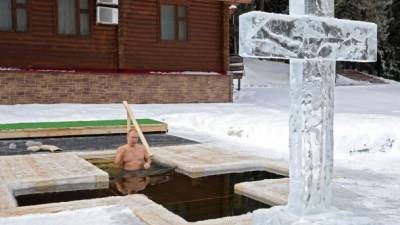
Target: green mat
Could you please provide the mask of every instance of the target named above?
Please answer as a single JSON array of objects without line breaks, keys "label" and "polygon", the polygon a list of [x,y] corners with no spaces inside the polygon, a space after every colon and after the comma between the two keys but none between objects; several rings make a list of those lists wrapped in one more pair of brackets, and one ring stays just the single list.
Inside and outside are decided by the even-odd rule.
[{"label": "green mat", "polygon": [[[57,122],[46,122],[24,123],[4,124],[0,124],[0,130],[7,130],[28,129],[37,129],[56,128],[60,128],[83,127],[90,127],[111,126],[115,126],[126,125],[126,120],[100,120],[98,121],[79,121]],[[137,119],[138,125],[158,125],[162,124],[162,122],[150,119]]]}]

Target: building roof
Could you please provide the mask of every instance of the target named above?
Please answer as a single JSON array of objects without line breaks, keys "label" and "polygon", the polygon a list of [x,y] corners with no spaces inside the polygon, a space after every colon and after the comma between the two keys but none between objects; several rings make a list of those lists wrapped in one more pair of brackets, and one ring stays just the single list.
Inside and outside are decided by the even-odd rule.
[{"label": "building roof", "polygon": [[218,0],[220,1],[224,1],[232,3],[243,3],[248,4],[252,2],[252,0]]}]

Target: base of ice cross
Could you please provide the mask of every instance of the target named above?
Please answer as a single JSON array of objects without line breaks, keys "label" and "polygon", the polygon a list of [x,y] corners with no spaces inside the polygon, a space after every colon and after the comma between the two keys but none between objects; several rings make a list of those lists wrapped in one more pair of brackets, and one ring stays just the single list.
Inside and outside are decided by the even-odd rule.
[{"label": "base of ice cross", "polygon": [[379,225],[369,218],[365,217],[359,217],[355,215],[351,212],[339,210],[334,208],[329,210],[324,213],[315,214],[309,215],[296,215],[292,213],[288,210],[287,206],[279,206],[266,209],[262,209],[254,211],[252,215],[252,225]]}]

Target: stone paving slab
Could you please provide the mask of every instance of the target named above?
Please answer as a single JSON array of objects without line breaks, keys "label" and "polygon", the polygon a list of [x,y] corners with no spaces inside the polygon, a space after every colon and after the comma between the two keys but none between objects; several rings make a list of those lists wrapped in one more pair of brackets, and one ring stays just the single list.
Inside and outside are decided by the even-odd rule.
[{"label": "stone paving slab", "polygon": [[0,210],[6,209],[13,208],[17,207],[17,203],[15,199],[12,194],[8,188],[5,184],[0,184]]},{"label": "stone paving slab", "polygon": [[235,193],[241,195],[251,198],[264,203],[268,205],[273,206],[282,205],[287,203],[288,198],[289,184],[288,186],[289,178],[284,178],[282,179],[269,179],[257,181],[238,183],[240,184],[235,184],[234,189]]},{"label": "stone paving slab", "polygon": [[84,189],[99,189],[108,187],[108,174],[76,155],[71,153],[54,153],[52,154],[37,154],[29,155],[7,156],[0,157],[0,182],[3,183],[13,192],[14,196],[21,195],[38,193],[64,191],[70,191]]},{"label": "stone paving slab", "polygon": [[228,173],[234,173],[250,171],[266,171],[283,175],[288,175],[288,166],[279,162],[260,157],[240,154],[230,152],[203,144],[196,144],[194,145],[158,147],[152,148],[154,160],[162,164],[165,164],[169,166],[177,167],[177,171],[193,178]]}]

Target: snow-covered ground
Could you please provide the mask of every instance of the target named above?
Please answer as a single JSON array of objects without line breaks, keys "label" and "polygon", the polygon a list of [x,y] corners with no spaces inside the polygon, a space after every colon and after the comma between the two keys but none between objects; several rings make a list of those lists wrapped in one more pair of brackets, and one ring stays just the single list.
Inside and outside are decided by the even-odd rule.
[{"label": "snow-covered ground", "polygon": [[[353,86],[336,86],[335,115],[335,169],[338,180],[335,185],[357,193],[347,202],[340,202],[344,209],[351,210],[370,217],[385,225],[398,225],[400,220],[400,156],[400,83],[388,81],[388,84],[372,85],[353,85],[358,83],[345,80],[346,85],[349,81]],[[256,71],[247,76],[247,84],[255,83],[259,85],[248,85],[239,92],[234,92],[234,103],[216,104],[165,104],[131,105],[137,117],[147,117],[164,121],[168,123],[170,133],[188,138],[193,139],[232,151],[242,152],[287,161],[288,157],[288,127],[289,89],[285,83],[286,78],[279,77],[287,75],[288,71],[284,65],[269,62],[270,73],[259,73],[257,67],[251,67]],[[35,121],[90,120],[124,118],[126,114],[121,104],[96,105],[70,104],[58,104],[56,105],[28,105],[0,106],[0,123],[7,123]],[[274,78],[268,80],[269,75]],[[256,65],[263,70],[261,65]],[[354,209],[354,205],[360,206]]]},{"label": "snow-covered ground", "polygon": [[19,217],[0,218],[0,224],[5,225],[56,225],[89,225],[93,224],[110,225],[145,225],[132,212],[128,207],[124,206],[101,206],[103,207],[87,208],[88,209],[71,210],[55,213],[47,213],[41,214],[27,215]]},{"label": "snow-covered ground", "polygon": [[245,58],[243,59],[245,75],[242,80],[242,87],[246,88],[249,87],[283,87],[289,85],[289,65],[284,63],[279,63],[263,59]]}]

